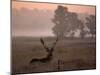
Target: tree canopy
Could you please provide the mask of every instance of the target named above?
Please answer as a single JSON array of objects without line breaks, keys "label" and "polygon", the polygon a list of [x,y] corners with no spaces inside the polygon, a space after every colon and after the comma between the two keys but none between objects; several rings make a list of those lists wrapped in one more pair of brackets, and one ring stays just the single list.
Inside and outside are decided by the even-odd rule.
[{"label": "tree canopy", "polygon": [[61,6],[59,5],[55,11],[55,14],[53,20],[52,20],[55,25],[53,28],[53,31],[56,36],[61,37],[65,37],[68,32],[73,31],[74,31],[79,28],[82,28],[83,24],[81,20],[78,19],[78,15],[76,13],[70,12],[69,12],[67,7]]},{"label": "tree canopy", "polygon": [[86,24],[90,31],[90,34],[92,34],[92,36],[96,34],[96,17],[94,15],[90,15],[90,16],[85,19],[87,19],[87,23]]}]

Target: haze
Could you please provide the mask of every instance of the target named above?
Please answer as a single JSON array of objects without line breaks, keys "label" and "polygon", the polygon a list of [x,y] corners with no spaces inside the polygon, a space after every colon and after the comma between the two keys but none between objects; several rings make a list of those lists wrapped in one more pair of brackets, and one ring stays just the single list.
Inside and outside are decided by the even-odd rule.
[{"label": "haze", "polygon": [[[15,36],[32,36],[36,37],[43,36],[54,36],[53,31],[52,33],[52,28],[54,25],[51,20],[52,19],[54,14],[54,10],[56,9],[58,5],[60,5],[62,4],[54,4],[42,3],[26,2],[19,2],[13,1],[12,4],[12,9],[13,7],[12,12],[12,35]],[[89,14],[95,15],[95,7],[93,6],[89,6],[73,5],[62,5],[65,6],[69,8],[67,9],[71,12],[75,12],[81,14],[86,14],[89,15],[87,14],[91,15]],[[78,36],[79,34],[79,30],[75,35]],[[84,20],[84,15],[83,17],[81,17],[83,16],[80,17]]]}]

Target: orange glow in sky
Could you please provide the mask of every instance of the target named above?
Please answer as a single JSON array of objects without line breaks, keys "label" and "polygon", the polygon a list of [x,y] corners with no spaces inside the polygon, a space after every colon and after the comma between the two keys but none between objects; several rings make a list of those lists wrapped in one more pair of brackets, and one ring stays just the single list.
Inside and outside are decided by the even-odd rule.
[{"label": "orange glow in sky", "polygon": [[55,10],[57,7],[57,5],[62,5],[68,7],[68,10],[72,12],[82,13],[91,14],[95,15],[95,8],[96,10],[95,6],[87,6],[83,5],[85,6],[81,5],[69,5],[65,4],[67,5],[63,4],[55,4],[47,3],[43,3],[29,2],[22,2],[12,1],[12,8],[21,9],[21,8],[34,9],[35,8],[40,9],[44,9],[45,10],[46,9],[51,10]]}]

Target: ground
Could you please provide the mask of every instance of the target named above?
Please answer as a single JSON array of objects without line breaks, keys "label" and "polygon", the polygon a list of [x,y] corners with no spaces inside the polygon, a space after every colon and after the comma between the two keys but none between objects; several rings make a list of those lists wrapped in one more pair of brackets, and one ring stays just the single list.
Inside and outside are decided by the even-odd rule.
[{"label": "ground", "polygon": [[[79,70],[95,69],[96,67],[96,43],[95,39],[91,38],[82,39],[74,38],[68,38],[60,39],[57,44],[55,48],[53,53],[53,57],[51,61],[46,63],[42,63],[38,62],[31,64],[29,63],[31,59],[36,58],[42,58],[46,56],[47,54],[47,53],[43,47],[39,39],[41,38],[24,37],[13,37],[12,40],[12,65],[11,63],[12,68],[10,69],[12,69],[12,73],[14,74],[29,73],[46,72],[62,71]],[[55,41],[55,38],[44,38],[45,41],[48,47],[51,47],[53,42]]]}]

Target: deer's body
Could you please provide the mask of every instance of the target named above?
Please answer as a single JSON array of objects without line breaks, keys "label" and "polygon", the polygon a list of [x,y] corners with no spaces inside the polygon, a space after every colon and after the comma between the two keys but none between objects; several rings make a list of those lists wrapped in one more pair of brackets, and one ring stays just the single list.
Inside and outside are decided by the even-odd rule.
[{"label": "deer's body", "polygon": [[47,55],[47,57],[43,58],[36,58],[31,60],[30,63],[31,64],[35,62],[39,62],[44,63],[48,62],[52,60],[52,55]]},{"label": "deer's body", "polygon": [[54,48],[58,40],[58,39],[55,41],[53,47],[49,49],[50,48],[46,47],[45,43],[42,38],[40,40],[47,53],[48,53],[46,57],[44,58],[35,58],[30,61],[30,64],[37,62],[44,63],[50,62],[52,60],[53,56],[53,54]]}]

